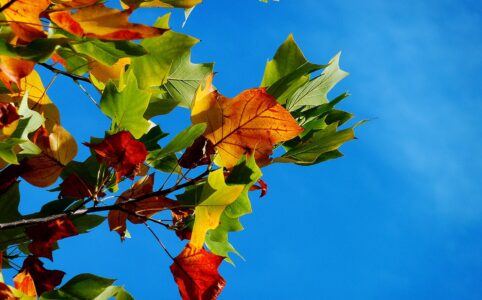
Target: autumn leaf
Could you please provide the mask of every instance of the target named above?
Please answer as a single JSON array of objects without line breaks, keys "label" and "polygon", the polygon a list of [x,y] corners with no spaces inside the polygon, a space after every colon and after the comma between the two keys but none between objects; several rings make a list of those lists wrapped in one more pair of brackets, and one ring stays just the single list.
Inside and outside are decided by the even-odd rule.
[{"label": "autumn leaf", "polygon": [[30,275],[34,282],[36,291],[38,295],[42,295],[44,292],[53,290],[56,286],[60,284],[65,273],[61,271],[57,270],[48,270],[43,267],[43,263],[35,256],[28,256],[24,261],[23,265],[19,273],[25,272]]},{"label": "autumn leaf", "polygon": [[179,166],[190,169],[194,168],[201,165],[206,165],[211,163],[211,156],[215,154],[215,150],[213,145],[211,141],[206,139],[203,135],[195,140],[193,144],[187,148],[179,160]]},{"label": "autumn leaf", "polygon": [[244,189],[245,185],[227,185],[225,182],[223,169],[218,169],[218,170],[210,172],[207,181],[203,187],[200,200],[195,209],[194,213],[195,217],[190,244],[194,249],[202,249],[204,243],[207,230],[214,229],[218,226],[221,215],[226,207],[235,201]]},{"label": "autumn leaf", "polygon": [[34,255],[48,258],[52,261],[52,255],[53,245],[59,240],[67,237],[74,236],[78,234],[76,227],[68,217],[65,216],[48,222],[35,225],[26,229],[26,233],[32,240],[28,247],[29,251]]},{"label": "autumn leaf", "polygon": [[95,191],[95,187],[90,184],[82,179],[75,173],[71,173],[60,185],[60,197],[64,198],[68,197],[71,198],[80,199],[92,196]]},{"label": "autumn leaf", "polygon": [[256,182],[259,184],[256,184],[250,187],[250,191],[261,190],[260,198],[264,197],[267,194],[268,186],[263,180],[260,179]]},{"label": "autumn leaf", "polygon": [[5,86],[12,91],[13,89],[10,83],[14,83],[19,87],[21,79],[26,77],[33,71],[35,64],[33,61],[29,61],[27,60],[14,58],[0,55],[0,79]]},{"label": "autumn leaf", "polygon": [[122,131],[113,135],[109,135],[99,144],[83,143],[87,146],[91,148],[97,153],[97,157],[99,161],[113,168],[116,173],[116,180],[117,182],[124,176],[132,179],[139,173],[141,166],[148,154],[144,144],[134,139],[129,131]]},{"label": "autumn leaf", "polygon": [[73,160],[77,153],[77,145],[73,137],[63,128],[59,125],[54,125],[52,133],[49,134],[43,127],[36,132],[33,142],[43,151],[40,155],[28,158],[21,161],[21,176],[28,182],[33,185],[41,187],[45,187],[53,184],[60,175],[62,171],[69,162]]},{"label": "autumn leaf", "polygon": [[226,282],[220,275],[218,271],[219,266],[223,260],[223,257],[208,252],[204,249],[197,249],[193,248],[188,244],[178,256],[174,259],[174,263],[170,267],[171,271],[178,286],[181,296],[183,300],[205,300],[216,299],[224,287]]},{"label": "autumn leaf", "polygon": [[193,124],[204,122],[208,124],[204,136],[211,141],[220,155],[225,167],[232,168],[245,153],[249,156],[254,155],[257,163],[261,166],[268,164],[275,144],[292,139],[303,131],[288,111],[284,108],[262,88],[256,88],[244,91],[233,99],[226,98],[216,91],[208,92],[212,89],[211,82],[208,78],[205,88],[198,90],[192,109],[191,117]]},{"label": "autumn leaf", "polygon": [[157,28],[139,24],[133,24],[128,21],[130,11],[122,11],[115,9],[106,7],[103,5],[95,5],[78,9],[76,12],[64,11],[54,12],[49,14],[50,19],[58,26],[68,32],[81,37],[88,37],[106,40],[136,40],[158,36],[164,33],[166,29]]},{"label": "autumn leaf", "polygon": [[[15,0],[8,8],[3,11],[3,13],[11,28],[18,38],[20,43],[28,43],[36,39],[45,37],[46,35],[43,30],[43,26],[40,20],[40,14],[47,9],[50,4],[50,0],[40,0],[36,1],[26,0]],[[1,7],[10,2],[9,0],[0,0]]]},{"label": "autumn leaf", "polygon": [[25,270],[23,271],[18,273],[14,278],[14,285],[16,289],[20,291],[24,294],[30,297],[36,297],[37,295],[36,289],[35,286],[33,279],[29,273]]},{"label": "autumn leaf", "polygon": [[0,282],[0,299],[9,300],[17,300],[12,291],[7,285],[2,282]]},{"label": "autumn leaf", "polygon": [[125,238],[126,226],[126,221],[128,220],[134,224],[146,223],[146,218],[140,217],[141,216],[149,217],[158,212],[174,206],[176,202],[165,197],[159,196],[150,197],[134,203],[121,204],[125,202],[153,192],[154,178],[154,174],[142,178],[133,185],[133,187],[125,192],[117,199],[116,204],[121,206],[122,210],[111,210],[108,215],[108,220],[110,231],[116,230],[123,240]]},{"label": "autumn leaf", "polygon": [[11,103],[6,103],[0,102],[0,141],[2,137],[3,136],[7,136],[11,135],[16,128],[17,123],[18,124],[17,120],[21,117],[18,114],[16,107]]},{"label": "autumn leaf", "polygon": [[117,62],[110,66],[94,61],[89,64],[90,74],[96,78],[99,81],[105,84],[110,80],[119,80],[124,73],[126,66],[130,64],[132,60],[128,57],[124,58],[120,58]]}]

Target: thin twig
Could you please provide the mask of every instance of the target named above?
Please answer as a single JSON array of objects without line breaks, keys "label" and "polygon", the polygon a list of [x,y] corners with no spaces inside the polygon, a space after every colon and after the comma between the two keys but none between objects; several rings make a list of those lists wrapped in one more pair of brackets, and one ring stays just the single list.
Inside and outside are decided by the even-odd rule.
[{"label": "thin twig", "polygon": [[174,262],[175,260],[174,256],[168,251],[168,250],[161,240],[150,226],[146,223],[144,223],[146,227],[151,233],[156,240],[166,253]]},{"label": "thin twig", "polygon": [[92,83],[90,79],[85,77],[72,74],[68,72],[63,71],[53,67],[51,65],[44,63],[39,63],[39,65],[55,73],[63,75],[68,77],[74,80],[74,81],[76,80],[83,81],[88,83]]},{"label": "thin twig", "polygon": [[73,80],[79,87],[87,96],[94,104],[95,105],[98,107],[100,107],[96,100],[93,97],[78,80],[75,79]]},{"label": "thin twig", "polygon": [[0,8],[0,13],[1,13],[5,10],[9,8],[12,4],[13,4],[18,0],[11,0],[9,1],[4,5],[1,7]]}]

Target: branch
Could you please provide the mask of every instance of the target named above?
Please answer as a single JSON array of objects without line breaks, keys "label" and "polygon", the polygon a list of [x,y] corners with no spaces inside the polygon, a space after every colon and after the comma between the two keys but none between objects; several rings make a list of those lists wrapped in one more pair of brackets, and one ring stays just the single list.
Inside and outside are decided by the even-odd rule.
[{"label": "branch", "polygon": [[39,63],[39,65],[57,74],[60,74],[68,77],[75,81],[83,81],[88,83],[92,83],[90,79],[85,77],[72,74],[68,72],[63,71],[51,66],[51,65],[44,63]]},{"label": "branch", "polygon": [[0,8],[0,13],[1,13],[5,10],[9,8],[12,4],[13,4],[18,0],[11,0],[9,1],[4,5],[1,7]]},{"label": "branch", "polygon": [[[3,230],[33,225],[50,221],[66,216],[78,216],[92,213],[105,211],[118,210],[126,212],[126,210],[123,206],[127,204],[131,204],[153,197],[164,196],[181,189],[195,184],[200,181],[209,173],[209,169],[198,176],[182,184],[176,185],[170,188],[146,194],[139,197],[130,199],[126,201],[116,204],[104,206],[98,206],[70,211],[63,212],[58,214],[38,218],[24,219],[8,223],[0,223],[0,231]],[[151,218],[135,213],[135,215],[165,226],[166,224]],[[129,211],[126,213],[134,213]]]}]

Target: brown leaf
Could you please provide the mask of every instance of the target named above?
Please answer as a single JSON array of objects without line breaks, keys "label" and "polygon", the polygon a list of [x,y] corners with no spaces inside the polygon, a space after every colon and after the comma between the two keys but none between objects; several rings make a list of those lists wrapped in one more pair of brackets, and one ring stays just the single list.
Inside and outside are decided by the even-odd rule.
[{"label": "brown leaf", "polygon": [[[40,14],[47,9],[50,4],[50,0],[16,0],[13,4],[8,7],[3,13],[12,30],[17,36],[20,43],[28,43],[36,39],[45,37],[46,35],[43,30],[43,26],[40,20]],[[0,0],[2,6],[9,2],[9,0]]]},{"label": "brown leaf", "polygon": [[154,174],[142,178],[134,184],[132,188],[126,191],[117,199],[116,204],[119,204],[122,210],[111,210],[108,215],[109,230],[118,232],[122,239],[125,239],[126,225],[127,220],[134,224],[146,223],[146,218],[140,216],[150,217],[158,212],[174,206],[177,202],[162,196],[156,196],[147,198],[143,200],[132,203],[122,204],[122,203],[153,192]]},{"label": "brown leaf", "polygon": [[53,290],[57,286],[61,283],[62,279],[65,274],[64,272],[57,270],[48,270],[43,267],[43,263],[35,256],[28,256],[25,260],[23,264],[22,268],[19,273],[25,272],[30,275],[34,282],[36,291],[38,295],[42,295],[44,292]]},{"label": "brown leaf", "polygon": [[189,217],[193,215],[194,211],[191,209],[183,209],[177,208],[171,210],[172,216],[173,227],[175,228],[175,232],[179,239],[182,240],[190,240],[191,238],[192,232],[192,228],[189,227],[187,223],[189,219]]},{"label": "brown leaf", "polygon": [[205,249],[194,249],[188,244],[179,255],[175,258],[174,262],[170,267],[171,271],[178,286],[181,296],[183,300],[205,300],[216,299],[225,285],[225,280],[219,275],[218,268],[224,258],[206,251]]},{"label": "brown leaf", "polygon": [[40,128],[31,140],[43,151],[40,155],[28,158],[21,161],[21,175],[26,181],[35,186],[44,187],[52,185],[58,178],[65,167],[77,154],[77,145],[73,137],[63,128],[59,125],[54,125],[52,133],[48,134],[45,128]]},{"label": "brown leaf", "polygon": [[201,165],[206,165],[211,163],[211,156],[216,153],[213,145],[211,141],[207,139],[203,136],[198,137],[192,145],[188,147],[179,160],[179,166],[191,169]]},{"label": "brown leaf", "polygon": [[34,255],[48,258],[52,260],[53,245],[59,240],[67,237],[74,236],[78,234],[77,230],[71,220],[66,216],[47,222],[35,225],[26,229],[26,233],[32,240],[28,247],[29,251]]},{"label": "brown leaf", "polygon": [[93,149],[97,153],[97,157],[99,161],[113,168],[116,172],[116,180],[119,181],[123,175],[131,179],[139,173],[141,166],[148,154],[144,144],[134,139],[129,131],[122,131],[113,135],[107,136],[101,143],[97,144],[83,143],[87,146]]},{"label": "brown leaf", "polygon": [[139,24],[128,23],[129,11],[122,11],[115,9],[106,7],[101,4],[78,9],[74,14],[69,11],[62,11],[50,13],[49,16],[52,21],[61,28],[68,32],[78,36],[96,38],[106,40],[135,40],[158,36],[167,30]]},{"label": "brown leaf", "polygon": [[5,300],[16,300],[19,299],[15,297],[11,289],[5,284],[1,282],[0,283],[0,299]]},{"label": "brown leaf", "polygon": [[60,193],[60,197],[65,198],[70,197],[68,198],[73,198],[80,199],[92,196],[95,191],[95,187],[81,179],[79,176],[72,172],[60,185],[61,192]]},{"label": "brown leaf", "polygon": [[244,91],[233,99],[226,98],[216,91],[207,92],[212,89],[210,79],[208,79],[205,88],[199,90],[195,98],[191,117],[193,124],[208,123],[204,136],[211,141],[219,154],[225,167],[232,168],[244,154],[254,155],[258,165],[262,166],[268,164],[275,144],[292,139],[303,131],[288,111],[277,102],[275,98],[265,92],[265,88],[256,88]]}]

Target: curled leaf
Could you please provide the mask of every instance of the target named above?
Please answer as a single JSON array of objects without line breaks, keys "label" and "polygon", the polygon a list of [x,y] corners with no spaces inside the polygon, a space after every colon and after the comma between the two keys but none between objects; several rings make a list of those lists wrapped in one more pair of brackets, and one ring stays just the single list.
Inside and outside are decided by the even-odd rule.
[{"label": "curled leaf", "polygon": [[57,270],[48,270],[43,267],[43,263],[35,256],[28,256],[24,261],[22,268],[19,273],[23,272],[30,275],[33,280],[37,294],[40,295],[46,291],[50,291],[60,284],[65,273],[61,271]]},{"label": "curled leaf", "polygon": [[219,275],[218,268],[224,258],[206,251],[205,249],[197,249],[193,248],[188,244],[178,256],[174,259],[174,263],[170,267],[171,271],[178,286],[181,296],[183,300],[203,300],[216,299],[226,284],[225,279]]}]

